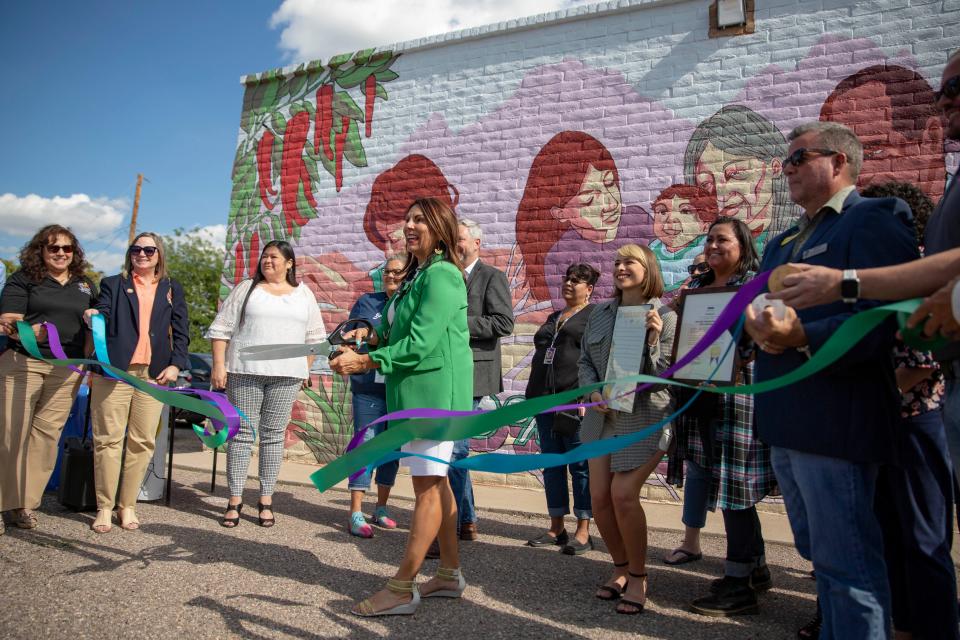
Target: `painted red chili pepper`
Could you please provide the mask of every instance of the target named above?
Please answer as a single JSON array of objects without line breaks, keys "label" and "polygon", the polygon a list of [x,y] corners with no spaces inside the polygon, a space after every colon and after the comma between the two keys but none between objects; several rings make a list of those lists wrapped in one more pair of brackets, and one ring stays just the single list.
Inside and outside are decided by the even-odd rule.
[{"label": "painted red chili pepper", "polygon": [[312,182],[305,161],[301,167],[301,183],[302,181],[305,196],[310,205],[315,209],[317,208],[318,204],[312,190]]},{"label": "painted red chili pepper", "polygon": [[366,78],[365,85],[365,137],[369,138],[372,134],[372,128],[377,81],[373,73]]},{"label": "painted red chili pepper", "polygon": [[306,111],[302,111],[293,116],[287,124],[284,138],[281,163],[280,194],[288,234],[292,233],[293,223],[302,224],[307,220],[298,210],[297,196],[303,168],[303,149],[305,145],[310,123],[310,114]]},{"label": "painted red chili pepper", "polygon": [[329,142],[330,138],[330,133],[333,123],[333,116],[332,107],[334,92],[334,88],[332,84],[326,84],[319,88],[316,95],[317,103],[317,108],[315,117],[314,146],[318,151],[322,148],[323,152],[329,161],[333,159],[333,152],[330,148]]},{"label": "painted red chili pepper", "polygon": [[259,235],[257,231],[254,231],[250,238],[249,259],[248,263],[249,265],[250,276],[253,277],[256,275],[259,263],[260,254],[259,241]]},{"label": "painted red chili pepper", "polygon": [[271,201],[269,196],[278,194],[276,190],[273,186],[271,172],[272,169],[271,158],[275,137],[273,133],[268,130],[264,132],[263,136],[258,143],[256,155],[257,159],[259,191],[261,200],[268,210],[272,210],[275,206],[275,202]]},{"label": "painted red chili pepper", "polygon": [[243,278],[245,274],[244,259],[244,248],[242,242],[238,241],[235,248],[235,264],[234,279],[233,277],[234,284],[239,283]]},{"label": "painted red chili pepper", "polygon": [[350,123],[350,118],[346,117],[341,117],[341,131],[335,135],[335,181],[336,191],[339,192],[342,186],[343,180],[343,150]]}]

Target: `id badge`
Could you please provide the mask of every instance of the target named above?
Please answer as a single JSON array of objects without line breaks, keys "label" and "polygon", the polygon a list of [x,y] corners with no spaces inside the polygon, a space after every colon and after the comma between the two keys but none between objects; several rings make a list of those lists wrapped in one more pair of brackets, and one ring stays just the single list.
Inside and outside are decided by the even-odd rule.
[{"label": "id badge", "polygon": [[549,365],[553,364],[556,352],[556,347],[550,347],[545,350],[544,363],[545,365]]},{"label": "id badge", "polygon": [[374,382],[380,384],[384,384],[385,382],[385,376],[381,373],[378,371],[376,372],[375,373],[375,377]]}]

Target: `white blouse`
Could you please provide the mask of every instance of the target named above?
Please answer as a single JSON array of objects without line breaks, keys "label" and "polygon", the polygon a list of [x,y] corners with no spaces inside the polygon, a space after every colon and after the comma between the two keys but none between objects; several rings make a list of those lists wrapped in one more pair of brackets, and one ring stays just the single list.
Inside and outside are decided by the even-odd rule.
[{"label": "white blouse", "polygon": [[316,299],[307,286],[300,284],[292,292],[279,296],[273,295],[258,286],[248,300],[242,327],[237,327],[244,299],[253,281],[245,280],[237,285],[228,296],[207,332],[207,338],[227,340],[226,366],[228,373],[291,377],[306,379],[309,374],[305,357],[270,360],[248,361],[239,359],[236,352],[247,346],[275,344],[315,344],[326,340],[326,332]]}]

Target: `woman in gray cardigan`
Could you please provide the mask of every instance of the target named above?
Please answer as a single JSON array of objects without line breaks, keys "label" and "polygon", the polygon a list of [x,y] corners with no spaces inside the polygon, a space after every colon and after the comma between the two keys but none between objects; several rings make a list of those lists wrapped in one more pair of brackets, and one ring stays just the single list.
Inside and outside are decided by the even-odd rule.
[{"label": "woman in gray cardigan", "polygon": [[[619,451],[589,461],[590,487],[594,519],[614,562],[614,574],[596,593],[597,599],[620,600],[615,611],[622,614],[642,613],[646,597],[646,575],[645,565],[647,545],[646,517],[639,500],[640,490],[665,453],[660,447],[661,433],[657,431],[641,441]],[[646,313],[646,343],[641,365],[637,367],[639,373],[658,375],[670,366],[676,322],[676,315],[658,301],[665,289],[656,256],[645,246],[629,244],[619,248],[614,264],[615,299],[596,306],[589,319],[584,334],[579,365],[579,381],[581,386],[605,380],[618,308],[649,304],[653,308]],[[629,412],[612,409],[607,404],[611,399],[597,391],[589,400],[602,403],[587,410],[581,429],[581,439],[585,442],[633,433],[668,416],[673,410],[672,396],[664,386],[656,386],[633,396],[633,410]]]}]

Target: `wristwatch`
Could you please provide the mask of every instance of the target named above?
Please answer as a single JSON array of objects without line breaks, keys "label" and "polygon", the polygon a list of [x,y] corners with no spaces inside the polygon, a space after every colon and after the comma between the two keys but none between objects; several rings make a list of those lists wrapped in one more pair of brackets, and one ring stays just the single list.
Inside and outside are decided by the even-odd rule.
[{"label": "wristwatch", "polygon": [[842,278],[840,288],[841,298],[844,303],[852,304],[857,303],[860,295],[860,282],[856,270],[852,269],[848,269],[842,271]]}]

